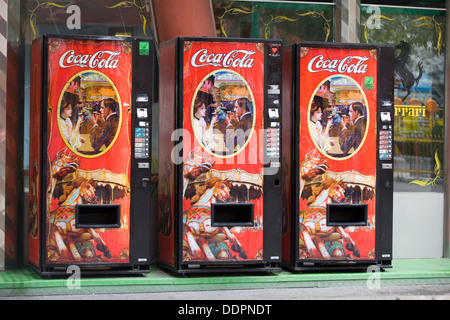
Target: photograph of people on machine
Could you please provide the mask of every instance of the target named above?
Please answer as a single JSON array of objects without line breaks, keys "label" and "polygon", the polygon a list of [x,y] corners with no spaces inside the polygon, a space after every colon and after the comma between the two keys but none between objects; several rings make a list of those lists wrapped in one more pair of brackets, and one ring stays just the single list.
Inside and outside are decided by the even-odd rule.
[{"label": "photograph of people on machine", "polygon": [[110,148],[119,131],[120,115],[120,107],[117,90],[112,82],[104,75],[98,72],[88,71],[78,75],[68,83],[61,97],[59,105],[59,126],[62,136],[67,144],[73,151],[82,155],[99,155]]},{"label": "photograph of people on machine", "polygon": [[367,134],[368,123],[367,106],[366,97],[360,87],[353,79],[343,76],[334,76],[321,83],[312,98],[309,108],[309,129],[312,139],[319,150],[324,154],[332,158],[345,158],[354,155],[359,149],[363,143]]},{"label": "photograph of people on machine", "polygon": [[240,152],[247,144],[252,134],[254,126],[254,108],[252,94],[250,88],[242,76],[233,71],[225,70],[212,73],[200,86],[193,102],[192,113],[192,124],[197,141],[209,152],[217,156],[231,156]]}]

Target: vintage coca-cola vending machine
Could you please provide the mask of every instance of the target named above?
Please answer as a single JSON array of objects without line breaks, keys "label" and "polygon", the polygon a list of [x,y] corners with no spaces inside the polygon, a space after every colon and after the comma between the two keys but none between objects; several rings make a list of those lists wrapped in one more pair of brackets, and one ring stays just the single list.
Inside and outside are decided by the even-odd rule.
[{"label": "vintage coca-cola vending machine", "polygon": [[281,42],[277,40],[205,38],[178,38],[161,44],[160,73],[159,195],[159,260],[162,265],[180,273],[226,271],[240,272],[249,271],[271,271],[281,266],[281,172],[280,168],[281,144]]},{"label": "vintage coca-cola vending machine", "polygon": [[31,68],[31,107],[29,245],[29,261],[41,274],[50,276],[66,273],[68,266],[76,265],[85,273],[143,273],[149,271],[150,256],[150,231],[151,107],[153,95],[153,43],[151,39],[140,38],[48,35],[33,41]]},{"label": "vintage coca-cola vending machine", "polygon": [[283,51],[283,178],[283,264],[290,269],[302,271],[306,270],[351,268],[362,269],[372,266],[386,268],[391,266],[392,254],[393,160],[393,128],[394,46],[349,44],[303,43],[285,47]]}]

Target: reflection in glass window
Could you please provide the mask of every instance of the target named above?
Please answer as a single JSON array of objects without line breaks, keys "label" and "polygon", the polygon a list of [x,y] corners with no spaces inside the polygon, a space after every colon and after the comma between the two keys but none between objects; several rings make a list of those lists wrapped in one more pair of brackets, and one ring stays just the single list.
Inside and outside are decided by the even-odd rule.
[{"label": "reflection in glass window", "polygon": [[92,1],[79,0],[65,1],[45,1],[25,0],[25,32],[27,44],[30,40],[38,38],[45,34],[102,35],[123,36],[152,36],[152,32],[150,29],[150,14],[143,1],[100,0]]},{"label": "reflection in glass window", "polygon": [[398,8],[367,5],[361,7],[361,42],[370,43],[391,44],[395,45],[395,116],[394,149],[395,164],[394,175],[396,191],[435,191],[442,192],[442,186],[444,155],[444,112],[445,104],[444,81],[445,51],[444,47],[445,31],[445,11],[413,8]]},{"label": "reflection in glass window", "polygon": [[334,4],[316,4],[297,2],[273,2],[243,1],[213,0],[214,13],[215,15],[218,35],[224,37],[256,38],[275,39],[282,39],[284,45],[305,41],[323,41],[332,42],[334,37],[333,24]]}]

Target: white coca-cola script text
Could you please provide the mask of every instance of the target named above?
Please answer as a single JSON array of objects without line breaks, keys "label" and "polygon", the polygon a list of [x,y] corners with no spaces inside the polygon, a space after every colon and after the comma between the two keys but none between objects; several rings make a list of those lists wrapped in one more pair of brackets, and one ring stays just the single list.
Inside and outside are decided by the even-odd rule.
[{"label": "white coca-cola script text", "polygon": [[194,54],[191,59],[191,64],[193,67],[212,66],[218,67],[222,66],[228,68],[228,67],[241,68],[251,68],[254,64],[254,59],[250,58],[255,52],[251,50],[233,50],[227,53],[220,53],[216,54],[212,52],[213,53],[208,53],[208,49],[201,49]]},{"label": "white coca-cola script text", "polygon": [[348,56],[341,60],[340,59],[330,60],[331,59],[324,60],[324,55],[319,55],[311,59],[311,60],[308,64],[308,72],[316,72],[325,71],[343,73],[353,73],[362,74],[367,72],[368,65],[364,63],[366,61],[370,58],[366,57],[356,56]]},{"label": "white coca-cola script text", "polygon": [[98,51],[93,54],[75,54],[75,50],[68,50],[60,57],[59,64],[61,68],[67,68],[76,66],[81,67],[103,69],[101,68],[110,69],[114,69],[118,67],[119,61],[116,57],[121,53],[117,51],[110,51],[104,50]]}]

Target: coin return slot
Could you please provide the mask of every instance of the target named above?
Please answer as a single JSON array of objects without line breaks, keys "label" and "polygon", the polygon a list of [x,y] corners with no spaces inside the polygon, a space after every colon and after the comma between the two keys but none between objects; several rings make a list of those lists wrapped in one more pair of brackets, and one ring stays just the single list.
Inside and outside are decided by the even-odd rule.
[{"label": "coin return slot", "polygon": [[367,204],[327,204],[327,226],[366,226],[367,224]]},{"label": "coin return slot", "polygon": [[78,228],[120,228],[120,205],[101,205],[92,204],[88,205],[76,205],[75,210],[75,226]]},{"label": "coin return slot", "polygon": [[211,225],[214,226],[254,226],[254,207],[253,203],[214,203],[211,207]]}]

